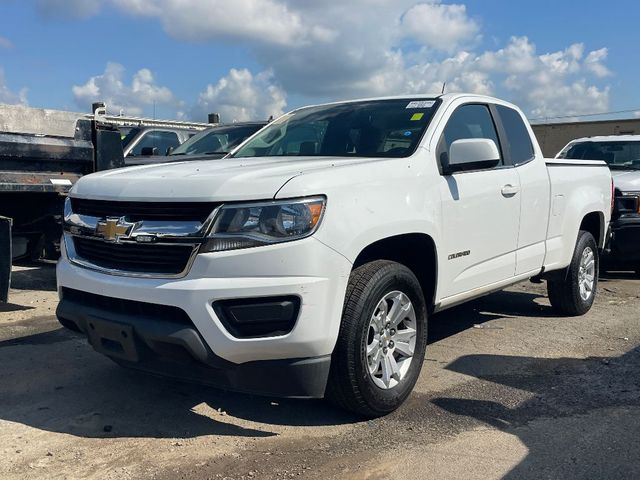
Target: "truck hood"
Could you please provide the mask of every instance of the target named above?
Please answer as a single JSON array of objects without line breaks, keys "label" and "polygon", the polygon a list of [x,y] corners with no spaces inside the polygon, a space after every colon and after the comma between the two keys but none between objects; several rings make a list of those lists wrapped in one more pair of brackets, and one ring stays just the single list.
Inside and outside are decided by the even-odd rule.
[{"label": "truck hood", "polygon": [[631,171],[627,170],[623,171],[619,170],[612,170],[611,172],[614,182],[615,187],[622,192],[636,192],[640,191],[640,170],[636,171]]},{"label": "truck hood", "polygon": [[100,172],[83,177],[75,184],[70,193],[72,197],[86,198],[102,200],[153,201],[238,201],[273,198],[283,185],[292,178],[301,174],[320,170],[338,168],[381,159],[322,157],[262,157],[260,158],[228,158],[209,161],[193,161],[164,164],[137,166]]}]

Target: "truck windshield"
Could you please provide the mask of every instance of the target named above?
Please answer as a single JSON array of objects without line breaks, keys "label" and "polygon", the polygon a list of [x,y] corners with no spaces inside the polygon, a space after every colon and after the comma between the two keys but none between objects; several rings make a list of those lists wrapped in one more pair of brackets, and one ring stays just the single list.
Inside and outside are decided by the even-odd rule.
[{"label": "truck windshield", "polygon": [[174,150],[170,155],[188,155],[203,154],[226,153],[237,146],[243,141],[262,127],[265,124],[253,124],[251,125],[218,127],[206,130],[195,135]]},{"label": "truck windshield", "polygon": [[345,157],[405,157],[411,155],[415,150],[438,105],[435,99],[409,99],[362,101],[303,108],[285,115],[274,121],[234,153],[233,157],[296,156],[307,157],[322,156]]},{"label": "truck windshield", "polygon": [[559,158],[574,159],[597,160],[603,160],[613,169],[636,170],[640,170],[640,141],[604,141],[600,142],[590,141],[572,143],[562,152],[560,153]]}]

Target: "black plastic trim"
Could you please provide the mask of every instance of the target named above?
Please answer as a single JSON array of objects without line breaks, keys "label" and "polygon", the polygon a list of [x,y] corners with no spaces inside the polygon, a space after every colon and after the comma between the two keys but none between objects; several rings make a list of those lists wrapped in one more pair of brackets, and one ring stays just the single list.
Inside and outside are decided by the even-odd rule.
[{"label": "black plastic trim", "polygon": [[232,363],[215,355],[184,311],[176,307],[119,299],[63,288],[62,297],[56,312],[58,319],[63,326],[86,335],[95,350],[107,356],[122,366],[214,386],[223,389],[261,395],[294,398],[323,398],[332,359],[330,355],[308,358],[256,361],[239,364]]},{"label": "black plastic trim", "polygon": [[607,164],[603,162],[602,164],[598,163],[594,164],[595,163],[580,163],[560,162],[555,161],[553,162],[545,162],[548,167],[570,166],[574,167],[609,168]]},{"label": "black plastic trim", "polygon": [[216,314],[227,331],[236,338],[256,338],[282,336],[287,334],[294,328],[300,309],[300,297],[294,295],[252,298],[230,299],[215,301],[212,306]]},{"label": "black plastic trim", "polygon": [[622,262],[636,262],[640,265],[640,217],[633,219],[620,219],[611,223],[610,227],[612,234],[609,240],[609,251],[607,256]]},{"label": "black plastic trim", "polygon": [[[536,159],[535,148],[531,138],[531,134],[527,131],[529,134],[529,141],[531,142],[532,152],[532,156],[526,160],[517,163],[513,161],[511,154],[511,146],[508,134],[506,133],[505,122],[498,108],[498,107],[507,108],[520,115],[518,111],[510,107],[504,105],[491,103],[490,105],[490,109],[494,117],[498,130],[498,134],[501,144],[504,145],[503,153],[505,157],[505,163],[515,168],[528,164]],[[526,128],[526,121],[521,117],[522,121]]]}]

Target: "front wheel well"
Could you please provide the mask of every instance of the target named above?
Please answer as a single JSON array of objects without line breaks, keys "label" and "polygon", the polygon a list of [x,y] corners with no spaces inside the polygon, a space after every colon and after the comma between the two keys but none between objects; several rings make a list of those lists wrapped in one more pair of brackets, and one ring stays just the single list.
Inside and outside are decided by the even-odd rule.
[{"label": "front wheel well", "polygon": [[435,302],[437,275],[437,253],[435,243],[430,235],[419,233],[409,233],[388,237],[377,241],[365,247],[357,257],[353,265],[354,269],[366,263],[376,260],[390,260],[404,265],[412,271],[420,283],[428,310],[432,313]]}]

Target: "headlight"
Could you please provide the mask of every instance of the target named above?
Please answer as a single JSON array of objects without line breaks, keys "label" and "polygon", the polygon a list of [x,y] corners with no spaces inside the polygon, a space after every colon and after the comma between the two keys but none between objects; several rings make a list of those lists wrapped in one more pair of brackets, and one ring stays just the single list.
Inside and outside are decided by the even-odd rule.
[{"label": "headlight", "polygon": [[67,219],[72,213],[71,201],[70,197],[66,196],[64,203],[64,211],[63,216],[64,214],[64,219]]},{"label": "headlight", "polygon": [[300,199],[255,203],[224,205],[218,211],[208,238],[201,248],[200,252],[212,252],[253,247],[301,239],[314,233],[320,223],[326,201],[324,197],[313,197]]}]

